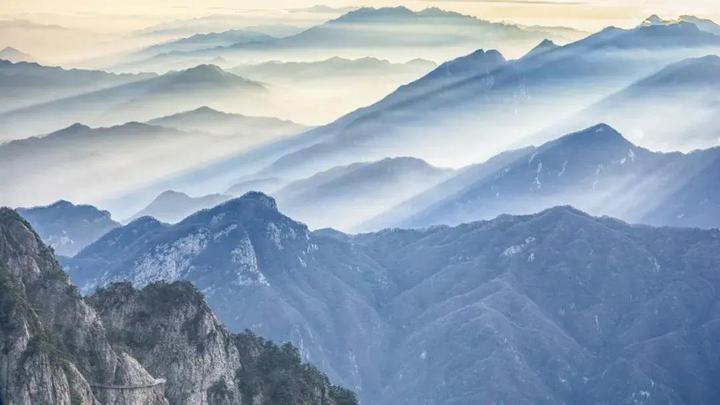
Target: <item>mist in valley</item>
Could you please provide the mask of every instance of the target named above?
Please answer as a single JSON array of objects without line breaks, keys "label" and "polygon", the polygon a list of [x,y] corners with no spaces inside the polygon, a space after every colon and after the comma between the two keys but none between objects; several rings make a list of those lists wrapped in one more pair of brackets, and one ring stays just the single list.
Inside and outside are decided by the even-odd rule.
[{"label": "mist in valley", "polygon": [[[249,0],[240,4],[124,4],[111,12],[91,2],[61,10],[52,5],[0,6],[0,207],[0,247],[0,402],[24,405],[48,403],[116,404],[114,390],[124,390],[137,405],[254,403],[300,405],[534,403],[716,404],[720,399],[716,383],[720,316],[717,310],[720,227],[720,25],[702,15],[645,16],[647,5],[604,6],[537,2],[412,2],[407,6],[266,4]],[[658,1],[656,12],[708,10],[700,0],[692,8]],[[513,9],[518,22],[502,18]]]}]

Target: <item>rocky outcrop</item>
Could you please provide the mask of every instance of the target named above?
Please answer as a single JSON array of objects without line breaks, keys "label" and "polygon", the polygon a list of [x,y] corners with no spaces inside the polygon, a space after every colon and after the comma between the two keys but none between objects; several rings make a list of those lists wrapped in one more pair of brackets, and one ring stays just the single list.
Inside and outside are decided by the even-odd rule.
[{"label": "rocky outcrop", "polygon": [[248,332],[234,335],[221,326],[198,291],[188,283],[153,284],[140,291],[127,284],[116,284],[102,290],[86,301],[79,294],[57,263],[50,248],[43,244],[31,227],[13,210],[0,207],[0,403],[16,405],[56,404],[65,405],[231,405],[350,405],[357,404],[354,394],[330,383],[327,377],[311,366],[302,363],[298,350],[288,343],[280,347]]},{"label": "rocky outcrop", "polygon": [[167,378],[166,395],[171,404],[207,404],[212,405],[247,404],[348,405],[357,403],[352,393],[329,383],[328,379],[313,367],[302,364],[297,350],[289,344],[279,347],[256,336],[249,332],[233,335],[220,325],[201,295],[189,282],[177,282],[172,284],[154,283],[139,291],[127,283],[118,283],[101,290],[90,298],[90,302],[98,311],[107,327],[109,336],[114,345],[125,348],[154,374]]},{"label": "rocky outcrop", "polygon": [[157,380],[129,355],[113,349],[107,339],[104,327],[95,311],[85,303],[54,259],[51,249],[44,245],[28,224],[15,211],[0,207],[0,393],[5,403],[16,405],[57,404],[139,404],[158,405],[167,404],[163,391],[162,381]]}]

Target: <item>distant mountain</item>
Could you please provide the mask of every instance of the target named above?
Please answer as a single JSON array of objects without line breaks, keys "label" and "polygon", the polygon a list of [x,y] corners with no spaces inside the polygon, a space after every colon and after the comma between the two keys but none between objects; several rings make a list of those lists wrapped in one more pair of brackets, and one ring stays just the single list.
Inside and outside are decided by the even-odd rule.
[{"label": "distant mountain", "polygon": [[12,47],[6,47],[0,51],[0,59],[3,60],[15,63],[20,62],[32,62],[36,60],[32,55],[30,55]]},{"label": "distant mountain", "polygon": [[0,114],[0,126],[5,132],[5,138],[21,138],[46,132],[69,125],[75,122],[84,122],[91,125],[111,125],[121,122],[150,120],[155,117],[195,108],[199,105],[207,105],[222,108],[231,106],[238,108],[258,102],[266,92],[265,86],[229,73],[214,65],[201,65],[184,71],[173,72],[157,77],[62,99]]},{"label": "distant mountain", "polygon": [[413,80],[436,67],[435,62],[419,59],[415,59],[405,63],[392,63],[388,61],[370,57],[355,59],[349,59],[338,57],[334,57],[323,61],[309,62],[284,62],[274,61],[251,65],[241,65],[229,70],[232,72],[255,80],[274,83],[283,83],[301,80],[327,81],[331,80],[350,79],[354,77],[359,77],[379,75],[394,75]]},{"label": "distant mountain", "polygon": [[[238,44],[260,44],[272,41],[276,38],[262,32],[245,29],[232,29],[220,32],[205,32],[192,30],[192,35],[182,32],[177,33],[181,35],[189,35],[178,39],[178,35],[170,35],[171,39],[149,46],[123,58],[120,62],[108,67],[109,70],[124,72],[136,72],[151,71],[159,73],[164,73],[174,70],[184,70],[202,64],[214,64],[227,66],[226,60],[220,55],[209,57],[190,57],[176,58],[176,55],[183,55],[197,51],[226,47]],[[157,32],[162,37],[168,37],[163,32]],[[144,36],[151,36],[155,34],[147,34]]]},{"label": "distant mountain", "polygon": [[357,163],[348,166],[338,167],[314,175],[306,179],[295,181],[273,193],[283,211],[315,228],[331,227],[347,231],[403,200],[442,181],[452,175],[452,170],[436,168],[419,159],[402,157],[398,158],[387,158],[377,162]]},{"label": "distant mountain", "polygon": [[720,129],[713,124],[720,111],[720,57],[713,55],[688,59],[671,65],[598,102],[576,116],[566,120],[551,130],[560,131],[570,128],[586,126],[596,122],[607,122],[628,136],[633,140],[655,150],[677,150],[688,151],[720,145]]},{"label": "distant mountain", "polygon": [[437,91],[445,87],[456,85],[470,78],[484,74],[488,74],[501,67],[505,66],[508,62],[500,52],[493,50],[486,51],[481,49],[475,51],[470,54],[456,58],[442,64],[438,67],[410,84],[400,87],[397,91],[387,96],[382,102],[387,103],[400,103],[404,99],[413,97],[417,97]]},{"label": "distant mountain", "polygon": [[631,221],[659,225],[684,226],[707,228],[720,226],[720,194],[712,187],[705,187],[720,169],[720,148],[686,154],[676,153],[655,153],[632,144],[607,125],[599,125],[583,131],[571,134],[535,148],[529,148],[503,155],[460,173],[457,177],[428,190],[391,210],[369,223],[376,227],[395,226],[421,227],[438,224],[457,224],[476,220],[493,218],[503,213],[518,214],[531,213],[560,204],[570,204],[597,215],[609,215]]},{"label": "distant mountain", "polygon": [[56,254],[64,256],[73,256],[85,247],[98,239],[107,232],[120,226],[120,224],[112,219],[110,213],[89,205],[75,205],[67,201],[59,201],[51,205],[43,207],[25,208],[18,208],[17,211],[23,218],[29,222],[45,243],[53,248]]},{"label": "distant mountain", "polygon": [[537,55],[544,53],[548,51],[551,51],[559,47],[559,46],[552,41],[547,39],[545,39],[535,47],[526,54],[523,58],[530,58]]},{"label": "distant mountain", "polygon": [[260,43],[270,41],[274,39],[272,36],[259,32],[243,30],[227,30],[229,31],[197,34],[188,37],[169,41],[146,48],[140,53],[147,54],[157,54],[171,52],[179,52],[227,46],[235,44],[243,44]]},{"label": "distant mountain", "polygon": [[223,112],[204,106],[191,111],[178,113],[148,121],[148,124],[161,126],[191,132],[200,132],[221,135],[245,135],[253,137],[253,143],[257,144],[302,132],[309,128],[295,122],[269,117],[255,117]]},{"label": "distant mountain", "polygon": [[278,398],[292,398],[292,403],[302,405],[318,404],[341,405],[357,404],[353,393],[329,383],[327,378],[313,367],[302,363],[296,348],[287,343],[280,347],[249,332],[233,335],[221,326],[206,304],[201,294],[187,283],[155,284],[138,291],[126,284],[114,285],[87,299],[82,298],[57,263],[50,249],[41,242],[30,226],[11,210],[2,207],[0,215],[0,306],[3,315],[0,319],[0,360],[3,364],[3,401],[16,405],[29,405],[49,403],[63,405],[109,403],[130,403],[140,405],[176,404],[180,405],[237,403],[276,404]]},{"label": "distant mountain", "polygon": [[[47,135],[0,144],[0,159],[2,166],[0,173],[0,204],[15,206],[41,205],[60,199],[80,200],[107,208],[118,218],[130,217],[161,192],[173,188],[173,184],[166,182],[174,176],[208,166],[214,162],[251,150],[265,142],[289,135],[285,130],[292,130],[295,125],[278,121],[247,118],[248,126],[235,128],[243,132],[225,135],[194,132],[191,127],[202,122],[204,114],[193,114],[165,119],[189,126],[186,131],[135,122],[107,128],[91,128],[80,123]],[[134,193],[131,200],[113,201],[129,193]],[[245,118],[229,116],[230,121],[245,122]],[[220,129],[225,124],[217,120],[213,129]],[[59,178],[64,181],[47,181]],[[229,182],[222,185],[227,188]]]},{"label": "distant mountain", "polygon": [[0,60],[0,113],[35,104],[50,101],[54,99],[80,94],[86,92],[146,79],[154,76],[150,74],[142,74],[136,75],[124,74],[120,75],[97,71],[74,69],[68,70],[58,67],[48,67],[34,63]]},{"label": "distant mountain", "polygon": [[149,66],[165,63],[177,63],[183,60],[206,59],[220,56],[236,64],[245,63],[249,60],[306,60],[309,52],[317,59],[341,56],[348,58],[360,58],[368,55],[391,60],[419,58],[434,60],[446,60],[461,54],[466,54],[475,49],[493,46],[508,53],[521,55],[543,39],[548,38],[564,43],[581,38],[586,34],[569,28],[535,27],[523,27],[506,23],[496,23],[457,13],[434,8],[416,11],[401,6],[378,8],[364,7],[349,12],[329,21],[309,28],[299,33],[269,41],[237,43],[231,46],[184,52],[165,53],[141,62]]},{"label": "distant mountain", "polygon": [[[397,7],[375,8],[365,7],[351,11],[333,20],[310,29],[302,33],[278,41],[278,45],[287,46],[310,45],[336,46],[340,45],[362,47],[375,45],[381,43],[385,46],[397,46],[401,44],[408,47],[445,44],[453,46],[460,42],[474,42],[492,39],[498,43],[505,42],[521,42],[529,40],[541,40],[537,37],[543,33],[504,23],[494,23],[478,19],[474,17],[436,8],[431,8],[416,12],[402,6]],[[387,29],[395,25],[397,29],[391,32]],[[436,30],[427,29],[433,25]],[[450,37],[455,39],[455,43],[451,42]]]},{"label": "distant mountain", "polygon": [[176,223],[193,213],[199,210],[212,207],[232,198],[226,195],[217,194],[198,197],[191,197],[184,193],[169,190],[159,195],[146,207],[132,217],[131,220],[145,216],[149,216],[168,223]]},{"label": "distant mountain", "polygon": [[640,26],[669,25],[683,23],[688,23],[696,25],[700,30],[717,35],[720,35],[720,25],[709,19],[698,18],[694,16],[684,15],[675,20],[666,20],[661,18],[657,15],[652,15],[642,22]]},{"label": "distant mountain", "polygon": [[140,287],[158,280],[189,280],[207,294],[209,304],[234,331],[250,326],[262,334],[298,344],[302,358],[310,360],[358,391],[363,402],[375,404],[433,404],[493,402],[530,403],[619,403],[639,401],[712,404],[720,398],[714,379],[718,368],[706,359],[718,358],[719,316],[712,308],[719,298],[720,282],[714,275],[720,259],[720,232],[629,225],[610,218],[594,218],[567,206],[527,216],[503,216],[491,221],[416,230],[395,230],[352,236],[329,230],[313,232],[279,213],[273,200],[257,193],[250,195],[198,213],[173,226],[161,226],[137,233],[135,223],[111,232],[66,265],[71,277],[86,291],[116,280],[128,280]]},{"label": "distant mountain", "polygon": [[709,19],[705,19],[687,15],[684,15],[679,18],[683,21],[694,24],[699,28],[704,31],[712,33],[716,35],[720,35],[720,25],[713,21]]},{"label": "distant mountain", "polygon": [[453,196],[470,187],[480,179],[484,179],[497,173],[514,163],[528,159],[536,148],[531,146],[521,149],[506,151],[484,162],[468,166],[457,170],[455,175],[435,186],[429,188],[394,206],[388,208],[383,212],[359,225],[358,229],[362,231],[370,231],[383,229],[394,226],[407,220],[414,215],[427,210],[431,207]]},{"label": "distant mountain", "polygon": [[[428,81],[424,78],[404,86],[375,104],[355,111],[314,132],[323,136],[314,144],[285,156],[269,167],[262,175],[282,176],[285,172],[312,172],[362,159],[373,160],[384,156],[402,154],[416,156],[434,164],[458,167],[484,160],[502,151],[528,144],[528,139],[541,128],[553,126],[598,101],[667,66],[690,56],[703,56],[711,49],[720,49],[720,37],[700,30],[694,24],[683,23],[667,26],[652,26],[626,30],[610,28],[577,42],[497,66],[490,70],[482,68],[474,74],[470,71],[466,78],[424,91]],[[436,71],[447,70],[448,65],[441,65]],[[455,63],[465,63],[464,58]]]}]

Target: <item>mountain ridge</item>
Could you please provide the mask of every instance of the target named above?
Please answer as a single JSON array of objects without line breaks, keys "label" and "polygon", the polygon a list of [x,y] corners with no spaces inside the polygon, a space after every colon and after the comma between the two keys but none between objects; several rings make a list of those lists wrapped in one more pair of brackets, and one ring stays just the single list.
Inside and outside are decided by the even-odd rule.
[{"label": "mountain ridge", "polygon": [[[256,193],[198,213],[177,225],[136,240],[131,251],[117,252],[107,238],[68,263],[68,271],[74,280],[93,267],[140,284],[150,281],[134,263],[159,260],[184,245],[182,259],[161,274],[190,281],[208,292],[209,303],[233,329],[249,324],[258,326],[263,334],[302,343],[301,355],[358,390],[363,401],[384,404],[412,404],[423,399],[431,403],[466,403],[482,397],[541,403],[576,400],[586,403],[621,402],[647,390],[653,399],[671,398],[679,403],[709,403],[720,394],[710,385],[691,386],[684,383],[692,374],[704,382],[712,378],[714,368],[702,359],[719,355],[713,345],[707,345],[720,330],[701,326],[717,324],[717,312],[694,312],[691,308],[707,306],[714,300],[714,284],[720,281],[713,273],[720,241],[720,231],[645,227],[606,217],[594,217],[565,205],[522,216],[503,215],[492,220],[414,230],[390,229],[375,233],[348,235],[332,230],[309,232],[305,226],[281,215],[271,197]],[[671,374],[643,366],[647,358],[665,368],[681,358],[690,359],[692,371]],[[242,287],[222,292],[231,276],[220,276],[226,272],[242,276]],[[92,277],[79,283],[85,288],[105,283]],[[682,353],[671,356],[662,347],[678,344]],[[236,253],[236,265],[226,265],[221,257]],[[682,304],[669,308],[670,296],[682,297]],[[270,326],[269,312],[286,320]],[[700,287],[700,294],[679,294]],[[685,327],[692,331],[690,335],[676,333]],[[110,260],[106,265],[95,261],[94,257]],[[698,357],[684,350],[702,350]]]}]

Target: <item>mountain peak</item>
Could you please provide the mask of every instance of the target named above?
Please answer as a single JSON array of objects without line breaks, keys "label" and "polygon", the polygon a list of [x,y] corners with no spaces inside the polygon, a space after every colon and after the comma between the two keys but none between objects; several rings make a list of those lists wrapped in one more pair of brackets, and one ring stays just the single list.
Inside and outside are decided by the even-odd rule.
[{"label": "mountain peak", "polygon": [[32,62],[34,58],[30,55],[23,52],[11,46],[8,46],[1,50],[0,51],[0,59],[5,60],[12,62]]},{"label": "mountain peak", "polygon": [[261,192],[254,191],[250,191],[234,201],[238,200],[243,201],[254,201],[259,203],[273,210],[277,211],[277,204],[275,199]]},{"label": "mountain peak", "polygon": [[58,130],[47,135],[48,136],[56,136],[74,134],[87,131],[93,129],[86,125],[79,123],[75,123],[67,127],[59,130]]},{"label": "mountain peak", "polygon": [[527,53],[523,58],[526,58],[540,54],[553,50],[559,47],[556,43],[549,39],[545,39]]},{"label": "mountain peak", "polygon": [[594,148],[613,147],[636,147],[626,139],[616,130],[605,123],[601,123],[586,129],[566,135],[545,145],[543,149],[560,146],[567,147]]},{"label": "mountain peak", "polygon": [[7,227],[14,223],[25,223],[21,216],[14,210],[8,207],[0,207],[0,227]]},{"label": "mountain peak", "polygon": [[184,84],[191,83],[207,83],[228,84],[251,85],[260,88],[264,87],[260,84],[255,82],[225,71],[217,65],[209,64],[202,64],[197,66],[183,70],[171,72],[165,75],[169,78],[173,78],[176,82]]},{"label": "mountain peak", "polygon": [[173,190],[168,190],[161,193],[161,194],[156,197],[156,200],[173,198],[190,198],[187,194]]},{"label": "mountain peak", "polygon": [[366,23],[382,22],[386,20],[409,18],[416,16],[416,13],[404,6],[398,6],[396,7],[383,7],[379,8],[371,7],[363,7],[349,12],[330,22],[333,23],[357,23],[361,22]]},{"label": "mountain peak", "polygon": [[662,19],[656,14],[654,14],[645,19],[641,25],[646,25],[644,26],[651,25],[663,25],[668,23],[668,21]]},{"label": "mountain peak", "polygon": [[202,106],[198,108],[189,112],[194,113],[199,113],[218,114],[225,114],[222,112],[214,109],[208,106]]},{"label": "mountain peak", "polygon": [[62,208],[68,207],[72,207],[75,205],[71,202],[66,200],[59,200],[49,206],[50,207],[59,208],[64,207]]},{"label": "mountain peak", "polygon": [[452,78],[460,79],[466,77],[488,73],[507,62],[504,57],[498,50],[489,50],[479,49],[469,54],[456,58],[450,61],[444,63],[426,75],[422,80],[441,78],[451,79]]}]

